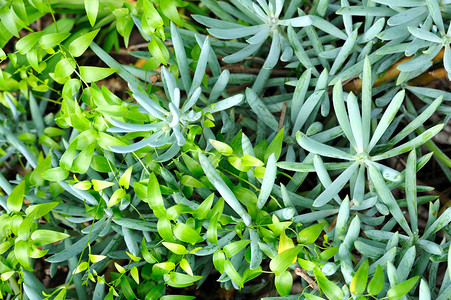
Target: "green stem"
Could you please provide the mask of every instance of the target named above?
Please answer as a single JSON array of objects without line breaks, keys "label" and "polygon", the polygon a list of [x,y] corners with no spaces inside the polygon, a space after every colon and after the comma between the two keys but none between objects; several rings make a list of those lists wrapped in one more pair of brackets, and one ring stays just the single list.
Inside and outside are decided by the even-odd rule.
[{"label": "green stem", "polygon": [[20,289],[20,288],[16,279],[13,274],[13,276],[11,276],[9,280],[10,286],[13,291],[15,295],[19,295],[21,294]]},{"label": "green stem", "polygon": [[[450,158],[431,140],[430,140],[425,143],[425,145],[432,153],[433,151],[433,156],[438,160],[447,166],[451,168],[451,158]],[[415,131],[419,134],[425,132],[425,128],[422,126]]]}]

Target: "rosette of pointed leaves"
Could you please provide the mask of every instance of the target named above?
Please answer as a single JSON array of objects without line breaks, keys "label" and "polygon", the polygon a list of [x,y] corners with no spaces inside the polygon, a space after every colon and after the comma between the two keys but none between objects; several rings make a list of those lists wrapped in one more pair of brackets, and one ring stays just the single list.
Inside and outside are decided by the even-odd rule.
[{"label": "rosette of pointed leaves", "polygon": [[[123,122],[110,118],[110,122],[113,126],[108,129],[109,132],[116,133],[151,132],[151,135],[135,143],[124,146],[110,146],[111,150],[116,153],[129,153],[149,146],[155,148],[170,148],[165,152],[157,157],[157,161],[166,161],[174,157],[185,143],[185,134],[189,125],[200,123],[201,118],[206,114],[211,114],[225,110],[240,104],[244,97],[241,93],[219,101],[216,101],[224,91],[229,79],[229,71],[223,71],[218,77],[207,99],[202,93],[201,83],[205,75],[206,68],[212,53],[214,57],[208,38],[203,42],[199,39],[202,49],[193,78],[191,78],[185,51],[182,41],[174,24],[171,24],[171,32],[178,66],[181,76],[181,82],[177,82],[173,74],[163,66],[161,70],[162,83],[167,100],[155,94],[150,97],[136,86],[130,84],[130,88],[136,101],[138,102],[140,111],[149,114],[151,120],[151,124],[136,124]],[[203,105],[196,106],[197,101],[202,98]],[[186,98],[181,94],[185,90]]]},{"label": "rosette of pointed leaves", "polygon": [[429,47],[424,53],[422,57],[422,61],[417,60],[413,62],[410,62],[410,64],[416,63],[417,64],[421,63],[425,65],[429,68],[432,64],[431,59],[437,55],[440,50],[444,47],[443,63],[446,70],[450,79],[451,77],[451,51],[450,47],[451,37],[451,23],[446,33],[445,33],[442,21],[438,35],[432,27],[432,32],[426,28],[418,27],[408,27],[409,32],[417,39],[419,39],[418,44],[422,44]]},{"label": "rosette of pointed leaves", "polygon": [[[385,180],[396,183],[401,181],[403,177],[401,173],[380,163],[380,161],[405,153],[425,143],[443,128],[443,124],[439,124],[401,145],[393,147],[412,133],[428,119],[441,103],[442,97],[438,98],[432,103],[416,118],[394,136],[390,137],[399,123],[395,122],[391,125],[403,101],[405,94],[404,90],[397,93],[389,105],[376,126],[371,126],[372,103],[371,94],[371,69],[368,57],[364,63],[362,98],[362,107],[360,111],[356,96],[351,93],[347,94],[347,111],[345,104],[341,81],[335,84],[333,92],[333,105],[338,122],[349,144],[349,149],[337,148],[309,137],[302,132],[298,132],[296,136],[297,141],[301,147],[310,152],[316,154],[312,165],[325,189],[314,201],[313,206],[320,207],[326,204],[333,199],[340,205],[341,201],[337,192],[343,189],[346,184],[350,182],[351,196],[355,206],[364,204],[366,184],[365,174],[368,170],[370,182],[379,195],[380,200],[387,207],[404,230],[408,233],[412,233],[398,205],[393,197],[389,198],[385,197],[390,190]],[[298,171],[305,171],[307,166],[303,163],[279,162],[278,166],[283,169]],[[332,183],[327,170],[341,170],[345,169]],[[334,163],[324,163],[320,156],[346,161]]]},{"label": "rosette of pointed leaves", "polygon": [[289,61],[293,55],[293,50],[286,37],[285,29],[289,26],[296,27],[302,27],[311,25],[314,22],[310,16],[300,16],[292,18],[282,19],[281,16],[284,6],[284,0],[258,0],[255,2],[248,0],[233,1],[236,7],[227,6],[228,10],[239,11],[239,17],[243,20],[250,24],[250,26],[241,25],[234,22],[219,20],[199,15],[193,16],[195,20],[209,28],[208,30],[211,35],[217,38],[224,39],[236,39],[252,36],[246,40],[249,45],[237,52],[227,56],[223,60],[228,63],[234,63],[242,60],[248,57],[257,51],[270,36],[272,39],[271,46],[263,67],[272,69],[276,64],[280,58],[283,61]]}]

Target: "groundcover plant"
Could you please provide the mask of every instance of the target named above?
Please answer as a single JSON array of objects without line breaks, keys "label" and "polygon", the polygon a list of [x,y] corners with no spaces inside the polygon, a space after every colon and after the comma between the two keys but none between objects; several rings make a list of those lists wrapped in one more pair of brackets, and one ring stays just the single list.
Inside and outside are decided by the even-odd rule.
[{"label": "groundcover plant", "polygon": [[197,299],[451,299],[451,201],[448,197],[451,178],[450,138],[451,96],[451,1],[447,0],[255,0],[75,0],[0,0],[0,299]]}]

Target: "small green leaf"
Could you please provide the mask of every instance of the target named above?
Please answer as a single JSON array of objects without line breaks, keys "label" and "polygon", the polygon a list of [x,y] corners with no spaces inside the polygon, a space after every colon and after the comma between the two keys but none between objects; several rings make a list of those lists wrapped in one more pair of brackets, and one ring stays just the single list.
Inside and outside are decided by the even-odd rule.
[{"label": "small green leaf", "polygon": [[203,201],[195,211],[193,215],[198,219],[201,220],[205,219],[207,215],[210,210],[213,203],[214,197],[214,193],[212,193]]},{"label": "small green leaf", "polygon": [[194,276],[193,272],[188,262],[184,257],[180,262],[180,266],[185,272],[191,276]]},{"label": "small green leaf", "polygon": [[73,274],[77,274],[86,270],[89,266],[88,262],[84,261],[85,262],[82,262],[74,269]]},{"label": "small green leaf", "polygon": [[264,166],[264,163],[260,160],[257,158],[253,156],[245,154],[241,159],[241,162],[243,166],[254,167],[259,167]]},{"label": "small green leaf", "polygon": [[108,256],[101,255],[97,255],[89,254],[89,261],[93,263],[96,263],[105,259]]},{"label": "small green leaf", "polygon": [[318,283],[318,285],[323,291],[326,296],[331,300],[341,300],[344,298],[344,294],[342,290],[335,284],[331,281],[326,278],[316,266],[313,271],[314,274]]},{"label": "small green leaf", "polygon": [[387,293],[387,297],[391,300],[396,300],[400,299],[404,296],[414,287],[417,282],[419,278],[419,276],[414,276],[416,277],[411,278],[406,281],[396,285],[390,289],[389,289]]},{"label": "small green leaf", "polygon": [[140,281],[139,278],[139,274],[138,270],[136,266],[133,266],[130,270],[130,274],[136,283],[139,285]]},{"label": "small green leaf", "polygon": [[100,0],[84,0],[84,4],[85,8],[91,27],[94,27],[98,12]]},{"label": "small green leaf", "polygon": [[110,199],[108,202],[108,208],[113,206],[117,204],[120,201],[126,196],[126,191],[123,189],[117,189],[110,198]]},{"label": "small green leaf", "polygon": [[98,81],[107,77],[115,73],[118,69],[105,68],[99,67],[84,66],[80,66],[79,69],[81,78],[87,83],[94,82]]},{"label": "small green leaf", "polygon": [[243,287],[243,281],[241,277],[233,266],[231,262],[228,260],[227,259],[224,263],[224,269],[225,273],[229,276],[231,280],[233,280],[239,287]]},{"label": "small green leaf", "polygon": [[[77,156],[73,161],[71,167],[71,171],[76,173],[85,174],[88,169],[93,156],[94,151],[96,146],[94,142],[83,149]],[[70,152],[67,158],[69,158],[71,153]],[[75,148],[74,151],[75,153]]]},{"label": "small green leaf", "polygon": [[154,173],[151,173],[148,183],[147,194],[150,208],[154,211],[155,216],[158,218],[164,217],[166,215],[166,211],[164,205],[162,196],[158,181]]},{"label": "small green leaf", "polygon": [[50,33],[42,36],[39,41],[41,48],[46,49],[53,48],[59,44],[70,36],[70,33],[66,32],[60,32],[58,33]]},{"label": "small green leaf", "polygon": [[125,187],[125,189],[128,189],[130,184],[130,179],[132,172],[133,166],[130,166],[124,173],[120,178],[118,183],[119,183],[120,186]]},{"label": "small green leaf", "polygon": [[358,295],[362,294],[365,290],[368,278],[368,274],[369,264],[368,260],[365,260],[359,268],[354,276],[352,281],[350,285],[350,290],[352,294]]},{"label": "small green leaf", "polygon": [[312,225],[304,229],[299,233],[298,238],[300,243],[307,245],[314,243],[318,238],[323,230],[323,229],[325,225],[324,223],[317,223],[319,224]]},{"label": "small green leaf", "polygon": [[275,274],[277,276],[281,274],[286,271],[288,267],[292,264],[293,260],[297,257],[298,253],[302,250],[302,246],[301,245],[297,245],[296,247],[288,249],[277,255],[271,260],[270,264],[270,268]]},{"label": "small green leaf", "polygon": [[370,281],[368,285],[368,293],[374,296],[377,296],[381,291],[383,287],[385,279],[383,271],[381,266],[377,265],[375,273],[373,277]]},{"label": "small green leaf", "polygon": [[284,132],[284,128],[282,128],[273,139],[266,150],[264,156],[264,161],[267,161],[270,155],[273,154],[276,156],[277,161],[280,157],[282,150],[283,138]]},{"label": "small green leaf", "polygon": [[61,181],[67,178],[69,174],[69,172],[65,170],[60,167],[55,167],[57,168],[54,168],[47,170],[40,174],[43,179],[50,181]]},{"label": "small green leaf", "polygon": [[90,182],[92,182],[93,189],[96,191],[100,191],[107,188],[115,185],[115,183],[114,182],[110,182],[101,180],[94,179]]},{"label": "small green leaf", "polygon": [[175,226],[174,231],[174,236],[178,239],[183,242],[186,242],[194,245],[195,244],[201,241],[203,241],[203,239],[199,234],[199,233],[192,228],[187,225],[183,223],[179,223]]},{"label": "small green leaf", "polygon": [[203,188],[204,186],[204,184],[198,180],[193,177],[188,175],[183,175],[181,179],[181,183],[186,186],[196,188]]},{"label": "small green leaf", "polygon": [[84,53],[96,36],[100,29],[99,29],[92,31],[81,36],[77,38],[70,43],[68,47],[69,52],[75,57],[79,57],[80,56]]},{"label": "small green leaf", "polygon": [[17,260],[24,268],[30,271],[33,271],[29,264],[29,257],[27,252],[28,250],[28,243],[25,241],[16,239],[15,244],[14,253]]},{"label": "small green leaf", "polygon": [[174,243],[166,242],[161,243],[168,249],[172,252],[179,255],[183,255],[188,253],[188,250],[182,245]]},{"label": "small green leaf", "polygon": [[37,32],[31,33],[25,36],[19,40],[16,44],[16,48],[20,53],[21,54],[27,54],[35,45],[39,40],[44,33],[45,32],[39,31]]},{"label": "small green leaf", "polygon": [[277,290],[281,297],[282,296],[288,296],[290,293],[292,288],[293,282],[293,278],[290,272],[288,271],[284,271],[283,273],[277,276],[276,274],[275,279],[275,285]]},{"label": "small green leaf", "polygon": [[14,188],[8,198],[7,202],[7,206],[11,211],[15,211],[17,212],[21,210],[23,202],[25,191],[25,181],[22,181]]},{"label": "small green leaf", "polygon": [[218,250],[214,252],[213,257],[213,262],[214,266],[221,274],[224,273],[225,267],[224,269],[225,257],[224,252],[220,250]]},{"label": "small green leaf", "polygon": [[55,231],[49,230],[35,230],[31,235],[31,239],[34,241],[35,245],[39,246],[53,243],[64,239],[70,236],[70,235],[63,233]]},{"label": "small green leaf", "polygon": [[250,240],[241,240],[229,244],[224,247],[223,250],[227,257],[228,258],[230,258],[239,252],[250,243]]},{"label": "small green leaf", "polygon": [[233,148],[228,145],[227,144],[216,140],[210,139],[209,141],[214,148],[223,155],[225,156],[229,156],[233,154]]}]

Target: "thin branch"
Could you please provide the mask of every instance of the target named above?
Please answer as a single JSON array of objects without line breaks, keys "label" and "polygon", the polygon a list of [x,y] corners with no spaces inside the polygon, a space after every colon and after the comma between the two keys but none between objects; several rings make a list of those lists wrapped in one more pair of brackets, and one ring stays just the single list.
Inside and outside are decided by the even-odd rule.
[{"label": "thin branch", "polygon": [[296,275],[297,275],[303,278],[309,285],[312,289],[319,290],[319,287],[315,280],[310,277],[306,271],[298,266],[297,265],[294,269]]}]

